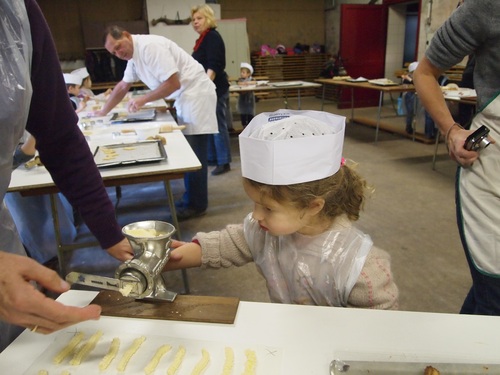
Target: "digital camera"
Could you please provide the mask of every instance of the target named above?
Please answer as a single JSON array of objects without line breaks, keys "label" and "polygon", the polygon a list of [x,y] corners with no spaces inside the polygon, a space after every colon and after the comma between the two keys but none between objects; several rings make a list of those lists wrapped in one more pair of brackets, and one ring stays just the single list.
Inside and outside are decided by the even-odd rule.
[{"label": "digital camera", "polygon": [[481,127],[468,136],[463,147],[467,150],[472,151],[478,151],[483,149],[487,147],[491,143],[488,139],[488,135],[490,131],[486,126],[482,125]]}]

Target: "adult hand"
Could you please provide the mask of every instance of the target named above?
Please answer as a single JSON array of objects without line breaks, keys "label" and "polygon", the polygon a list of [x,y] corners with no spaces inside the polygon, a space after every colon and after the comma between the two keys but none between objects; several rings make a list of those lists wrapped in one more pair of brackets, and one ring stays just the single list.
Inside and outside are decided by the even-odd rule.
[{"label": "adult hand", "polygon": [[117,259],[121,261],[131,260],[134,256],[134,252],[129,242],[125,237],[123,240],[118,243],[107,249],[108,253]]},{"label": "adult hand", "polygon": [[136,112],[138,111],[145,105],[146,101],[145,101],[143,96],[141,96],[139,97],[130,99],[128,102],[127,108],[129,112]]},{"label": "adult hand", "polygon": [[88,116],[93,117],[102,117],[107,115],[107,112],[102,110],[97,110],[99,111],[90,112],[89,111]]},{"label": "adult hand", "polygon": [[[472,132],[472,131],[460,128],[456,126],[449,132],[447,139],[447,145],[450,157],[464,168],[470,167],[480,156],[480,152],[476,151],[470,151],[466,150],[464,146],[467,138]],[[492,137],[488,137],[491,143],[495,143],[496,142]]]},{"label": "adult hand", "polygon": [[67,306],[62,304],[47,297],[37,289],[30,281],[36,282],[41,286],[58,294],[69,290],[69,284],[60,278],[55,271],[49,269],[29,258],[0,251],[0,319],[13,324],[29,328],[39,333],[47,334],[86,320],[99,320],[101,310],[100,306],[90,305],[82,308]]}]

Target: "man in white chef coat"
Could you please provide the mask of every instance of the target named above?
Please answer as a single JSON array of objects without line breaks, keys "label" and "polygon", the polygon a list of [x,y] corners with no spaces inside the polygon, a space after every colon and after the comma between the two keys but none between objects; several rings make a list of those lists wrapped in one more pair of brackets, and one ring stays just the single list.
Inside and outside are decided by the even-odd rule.
[{"label": "man in white chef coat", "polygon": [[95,113],[99,116],[104,116],[124,98],[134,82],[141,81],[151,90],[145,94],[134,97],[128,101],[128,111],[133,112],[138,111],[147,103],[163,98],[174,99],[178,123],[187,127],[183,130],[189,143],[200,161],[202,167],[199,171],[187,173],[185,179],[185,191],[182,203],[177,206],[177,216],[181,220],[204,214],[208,206],[207,161],[208,134],[218,133],[216,113],[216,104],[217,100],[215,86],[206,74],[202,66],[180,47],[169,39],[156,35],[132,35],[122,28],[117,26],[111,26],[106,31],[105,48],[112,54],[123,60],[128,61],[123,78],[114,88],[109,98],[101,110]]}]

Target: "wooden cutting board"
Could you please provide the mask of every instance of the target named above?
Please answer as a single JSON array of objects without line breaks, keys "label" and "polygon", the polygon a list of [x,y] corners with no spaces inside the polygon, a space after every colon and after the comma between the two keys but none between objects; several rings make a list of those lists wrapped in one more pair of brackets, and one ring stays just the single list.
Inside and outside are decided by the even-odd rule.
[{"label": "wooden cutting board", "polygon": [[233,324],[234,322],[240,299],[231,297],[198,296],[190,295],[178,295],[173,302],[150,302],[143,300],[138,300],[128,297],[124,297],[121,293],[114,291],[100,291],[98,295],[91,303],[102,306],[102,315],[120,317],[171,320],[190,321],[229,324]]}]

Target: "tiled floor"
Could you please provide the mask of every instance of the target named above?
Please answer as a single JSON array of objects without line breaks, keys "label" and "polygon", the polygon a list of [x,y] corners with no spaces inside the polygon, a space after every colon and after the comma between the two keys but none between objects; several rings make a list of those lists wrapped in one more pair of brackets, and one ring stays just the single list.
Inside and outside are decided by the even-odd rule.
[{"label": "tiled floor", "polygon": [[[376,245],[388,251],[392,257],[394,274],[400,289],[400,306],[402,310],[444,312],[457,313],[470,285],[470,277],[459,239],[455,222],[454,199],[454,180],[455,164],[448,159],[444,146],[439,148],[435,172],[431,167],[434,145],[417,142],[397,134],[380,132],[378,142],[374,143],[375,129],[357,124],[347,124],[343,156],[358,163],[358,171],[367,178],[374,190],[357,225],[371,235]],[[240,222],[252,208],[241,187],[241,179],[237,136],[232,136],[233,158],[230,172],[219,176],[209,176],[209,208],[206,215],[181,223],[182,239],[189,240],[198,231],[219,230],[229,223]],[[253,301],[268,301],[265,284],[252,263],[243,267],[218,270],[188,270],[192,294],[234,296]],[[147,219],[170,220],[162,184],[145,184],[125,187],[118,211],[118,218],[121,224]],[[109,257],[100,249],[74,251],[70,262],[71,268],[87,272],[111,274],[118,263]],[[284,106],[281,99],[260,100],[257,105],[258,112],[274,110]],[[166,275],[168,285],[173,290],[182,291],[180,271]],[[302,98],[302,109],[320,109],[321,103],[318,98]],[[337,110],[334,104],[328,103],[323,110],[343,115],[350,116],[350,110]],[[174,194],[181,195],[183,190],[182,181],[174,181],[172,185]],[[366,116],[375,116],[375,108],[355,110]],[[404,118],[392,118],[393,125],[404,127]],[[384,114],[394,114],[389,106],[384,108]],[[297,105],[290,98],[288,102],[292,107]],[[114,200],[114,188],[109,192]],[[235,129],[240,124],[235,122]]]}]

